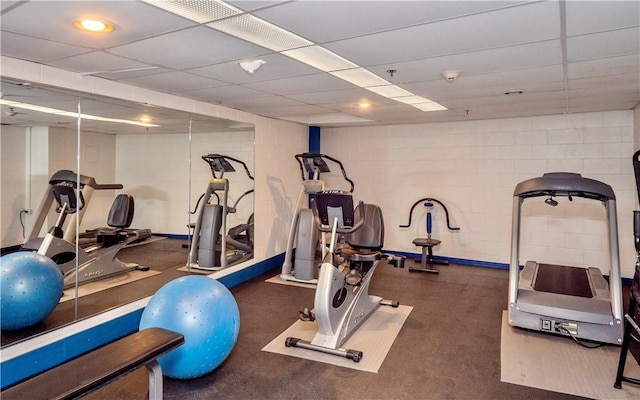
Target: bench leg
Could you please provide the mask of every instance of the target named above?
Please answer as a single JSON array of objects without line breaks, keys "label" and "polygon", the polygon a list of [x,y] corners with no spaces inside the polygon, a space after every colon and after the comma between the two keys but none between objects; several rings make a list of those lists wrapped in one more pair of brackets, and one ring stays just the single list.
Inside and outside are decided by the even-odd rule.
[{"label": "bench leg", "polygon": [[153,360],[146,365],[149,375],[149,400],[162,400],[163,396],[163,377],[161,367],[157,360]]}]

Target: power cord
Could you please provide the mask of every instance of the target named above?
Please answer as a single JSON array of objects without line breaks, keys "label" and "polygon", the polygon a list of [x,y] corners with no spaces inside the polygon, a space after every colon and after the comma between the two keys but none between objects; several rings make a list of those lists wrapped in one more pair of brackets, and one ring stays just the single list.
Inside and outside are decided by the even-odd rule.
[{"label": "power cord", "polygon": [[24,222],[22,218],[23,214],[28,214],[29,212],[29,210],[24,210],[24,209],[20,211],[19,218],[22,229],[22,234],[23,240],[25,237],[25,227]]},{"label": "power cord", "polygon": [[594,349],[604,346],[600,343],[588,344],[580,340],[570,331],[566,328],[564,327],[560,327],[561,330],[565,332],[579,345],[586,348],[590,349]]}]

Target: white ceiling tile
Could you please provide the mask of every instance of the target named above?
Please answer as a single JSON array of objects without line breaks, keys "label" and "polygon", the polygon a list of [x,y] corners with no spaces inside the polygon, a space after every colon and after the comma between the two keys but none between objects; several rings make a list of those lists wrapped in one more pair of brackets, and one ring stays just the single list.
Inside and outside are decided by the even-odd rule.
[{"label": "white ceiling tile", "polygon": [[84,73],[100,71],[108,71],[118,69],[125,69],[143,67],[148,67],[149,65],[134,60],[121,57],[107,53],[102,50],[83,54],[60,59],[55,61],[52,61],[48,64],[56,67],[67,70],[80,73]]},{"label": "white ceiling tile", "polygon": [[449,82],[442,79],[426,82],[403,84],[402,87],[414,93],[437,101],[454,98],[475,97],[496,95],[515,90],[529,90],[533,87],[538,87],[543,84],[551,84],[552,86],[544,86],[545,90],[559,90],[563,88],[563,69],[561,65],[542,67],[511,71],[505,71],[497,73],[466,77],[463,75],[454,82]]},{"label": "white ceiling tile", "polygon": [[331,104],[355,104],[365,102],[378,104],[394,102],[391,100],[385,98],[365,89],[359,88],[351,88],[353,89],[334,90],[315,92],[292,94],[286,96],[290,98],[306,103],[326,105]]},{"label": "white ceiling tile", "polygon": [[[435,1],[288,1],[232,0],[234,4],[309,39],[329,42],[325,46],[412,93],[438,101],[452,110],[428,113],[382,97],[283,56],[194,23],[141,2],[127,1],[75,1],[2,2],[0,49],[4,69],[16,77],[28,76],[15,68],[26,60],[35,62],[26,68],[35,81],[41,80],[42,70],[56,78],[58,70],[47,66],[82,71],[112,69],[97,76],[127,84],[133,99],[161,98],[163,94],[151,90],[167,92],[183,98],[201,100],[260,115],[280,117],[296,113],[302,119],[319,114],[357,116],[367,120],[342,124],[388,124],[512,117],[529,115],[630,108],[640,100],[638,77],[640,54],[637,1]],[[86,35],[72,28],[70,21],[82,14],[101,15],[117,28],[111,35]],[[561,8],[566,7],[567,49],[569,57],[564,77],[561,41]],[[252,76],[238,68],[238,61],[258,57],[268,62]],[[451,69],[463,70],[459,79],[449,84],[439,73]],[[375,105],[366,111],[353,106],[364,99]],[[510,90],[524,90],[524,94],[511,99],[503,94]],[[140,66],[158,66],[158,69],[116,72]],[[398,70],[390,78],[388,69]],[[73,86],[82,89],[82,80]]]},{"label": "white ceiling tile", "polygon": [[272,107],[293,107],[302,106],[306,104],[281,96],[269,96],[265,97],[260,97],[254,98],[248,97],[236,99],[230,99],[226,102],[227,106],[236,108],[249,107],[254,107],[258,110],[263,110]]},{"label": "white ceiling tile", "polygon": [[269,97],[273,94],[258,91],[240,86],[225,86],[196,89],[182,92],[182,91],[177,94],[187,97],[202,101],[220,103],[218,104],[226,105],[228,101],[249,98]]},{"label": "white ceiling tile", "polygon": [[[464,77],[489,73],[535,67],[545,66],[562,63],[562,52],[560,40],[540,42],[499,48],[425,59],[393,64],[389,63],[380,66],[368,67],[370,71],[386,78],[396,84],[429,80],[440,79],[442,71],[451,70],[461,70]],[[392,78],[387,74],[389,69],[397,70]]]},{"label": "white ceiling tile", "polygon": [[448,20],[345,40],[329,43],[325,47],[362,66],[375,65],[433,57],[538,41],[556,39],[560,37],[559,16],[559,5],[554,2],[542,2]]},{"label": "white ceiling tile", "polygon": [[186,69],[251,57],[267,53],[265,49],[247,42],[240,40],[206,27],[195,27],[121,46],[114,47],[109,49],[111,53],[141,61],[146,63],[159,65],[175,69]]},{"label": "white ceiling tile", "polygon": [[636,93],[640,93],[640,71],[619,75],[593,76],[576,79],[572,79],[568,81],[568,88],[573,89],[597,87],[606,88],[606,87],[613,88],[611,87],[627,88],[636,92]]},{"label": "white ceiling tile", "polygon": [[[145,3],[129,1],[37,1],[28,2],[7,12],[2,15],[2,30],[18,33],[22,33],[41,38],[46,38],[65,43],[98,48],[106,48],[118,44],[125,43],[154,35],[160,32],[165,32],[193,25],[191,22]],[[114,30],[107,34],[98,35],[80,31],[72,27],[72,22],[77,19],[87,17],[100,18],[114,25]],[[144,23],[140,23],[141,19],[135,16],[143,16]]]},{"label": "white ceiling tile", "polygon": [[506,7],[524,2],[520,1],[356,1],[308,1],[304,2],[288,2],[256,12],[256,15],[281,27],[295,32],[307,39],[319,44],[327,42],[437,21]]},{"label": "white ceiling tile", "polygon": [[275,53],[260,56],[260,58],[266,62],[254,74],[250,74],[242,69],[239,65],[239,60],[232,61],[198,68],[190,69],[189,72],[234,84],[243,84],[284,78],[304,75],[317,74],[318,70],[285,56]]},{"label": "white ceiling tile", "polygon": [[625,74],[628,73],[634,73],[638,74],[640,70],[640,56],[635,54],[626,56],[615,57],[579,62],[568,63],[567,67],[568,79],[577,78]]},{"label": "white ceiling tile", "polygon": [[312,75],[308,75],[283,79],[245,84],[243,86],[280,95],[285,95],[333,90],[354,88],[352,84],[332,76],[326,73],[319,73]]},{"label": "white ceiling tile", "polygon": [[172,72],[153,74],[122,80],[123,83],[167,93],[173,93],[181,91],[211,87],[222,86],[224,83],[211,79],[179,71],[172,71]]},{"label": "white ceiling tile", "polygon": [[21,59],[32,60],[36,62],[47,62],[61,58],[85,53],[92,49],[65,44],[53,41],[26,36],[3,31],[0,36],[2,55]]},{"label": "white ceiling tile", "polygon": [[581,34],[604,31],[624,27],[640,26],[640,2],[636,1],[609,1],[566,1],[566,28],[568,36],[581,35]]},{"label": "white ceiling tile", "polygon": [[640,51],[640,27],[631,28],[574,37],[567,38],[567,56],[569,62],[581,61],[632,54],[638,54]]}]

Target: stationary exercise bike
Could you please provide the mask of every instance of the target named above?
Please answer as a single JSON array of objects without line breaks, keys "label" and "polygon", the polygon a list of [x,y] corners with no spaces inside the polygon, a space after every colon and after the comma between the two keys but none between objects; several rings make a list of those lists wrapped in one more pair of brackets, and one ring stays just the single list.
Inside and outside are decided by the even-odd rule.
[{"label": "stationary exercise bike", "polygon": [[[398,256],[384,255],[378,251],[383,247],[384,228],[381,210],[377,205],[360,203],[354,212],[351,194],[343,191],[328,191],[317,193],[313,206],[319,229],[323,232],[331,232],[330,251],[321,266],[315,295],[313,312],[306,308],[300,309],[300,319],[304,321],[316,321],[318,331],[310,342],[299,338],[288,337],[285,342],[285,347],[298,347],[344,357],[358,363],[363,357],[362,351],[342,348],[347,339],[367,320],[380,305],[399,306],[397,301],[384,300],[380,297],[367,294],[374,271],[380,262],[385,256],[394,266],[403,267]],[[337,234],[347,234],[347,241],[350,246],[349,251],[341,251],[339,255],[336,248]],[[343,256],[349,260],[348,274],[343,273],[338,267]]]},{"label": "stationary exercise bike", "polygon": [[254,180],[246,164],[242,161],[229,156],[217,154],[202,155],[202,159],[209,164],[213,176],[209,181],[205,192],[197,202],[203,201],[197,212],[197,219],[194,225],[189,226],[194,229],[190,241],[190,248],[187,265],[191,268],[214,271],[246,261],[253,257],[253,215],[250,216],[246,223],[234,227],[227,231],[227,218],[229,214],[235,213],[239,202],[245,197],[253,193],[253,189],[247,190],[236,200],[232,206],[229,205],[229,180],[223,177],[225,173],[235,172],[235,168],[228,161],[236,162],[243,166],[245,172],[250,179]]},{"label": "stationary exercise bike", "polygon": [[[350,192],[354,192],[354,182],[348,178],[345,169],[340,161],[327,155],[316,153],[305,153],[295,155],[295,159],[299,164],[303,185],[297,200],[294,215],[291,222],[284,262],[283,263],[280,278],[285,281],[292,281],[311,284],[317,284],[320,260],[317,260],[318,246],[320,239],[320,233],[312,209],[301,208],[303,199],[308,195],[312,196],[321,191],[325,190],[325,182],[319,178],[319,174],[331,172],[325,160],[331,161],[339,166],[344,180],[350,184]],[[326,247],[323,240],[321,259],[326,255]],[[305,176],[305,171],[310,177]]]},{"label": "stationary exercise bike", "polygon": [[450,222],[448,210],[442,202],[434,198],[423,198],[414,203],[410,210],[408,224],[398,226],[401,228],[407,228],[411,226],[412,216],[413,212],[417,205],[424,202],[424,206],[427,208],[426,221],[426,226],[427,238],[417,238],[413,240],[413,244],[422,248],[422,253],[420,261],[420,267],[410,267],[408,271],[415,272],[439,273],[439,270],[432,265],[436,264],[446,265],[450,264],[447,260],[435,259],[433,253],[433,247],[438,246],[442,241],[432,238],[432,215],[431,210],[435,203],[439,204],[444,210],[448,229],[454,231],[460,230],[460,227],[453,227]]},{"label": "stationary exercise bike", "polygon": [[[149,229],[137,230],[127,230],[132,222],[134,213],[134,198],[124,193],[116,196],[109,213],[107,222],[111,230],[100,230],[95,233],[95,243],[88,247],[76,249],[75,238],[76,219],[81,219],[94,190],[122,189],[122,185],[116,184],[98,185],[93,177],[80,175],[79,186],[77,182],[77,174],[68,170],[60,170],[51,177],[48,188],[36,214],[36,220],[29,233],[26,242],[21,246],[21,250],[38,251],[50,258],[59,265],[64,276],[64,288],[75,286],[76,281],[81,284],[125,273],[135,269],[148,270],[134,263],[126,263],[116,258],[117,253],[127,245],[151,236]],[[54,202],[56,203],[56,211],[59,215],[55,224],[44,238],[37,237]],[[71,216],[64,229],[65,219]],[[75,196],[77,188],[79,195]],[[78,268],[76,275],[76,261]]]}]

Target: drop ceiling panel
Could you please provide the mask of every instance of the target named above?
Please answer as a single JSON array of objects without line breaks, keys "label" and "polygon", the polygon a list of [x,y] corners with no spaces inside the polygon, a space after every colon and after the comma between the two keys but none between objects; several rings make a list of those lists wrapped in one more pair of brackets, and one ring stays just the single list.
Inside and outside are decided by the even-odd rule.
[{"label": "drop ceiling panel", "polygon": [[636,1],[589,1],[588,6],[579,3],[580,1],[566,1],[566,27],[568,36],[581,35],[581,34],[604,31],[624,27],[640,26],[640,2]]},{"label": "drop ceiling panel", "polygon": [[260,56],[260,58],[266,62],[254,74],[250,74],[242,69],[239,64],[238,60],[198,68],[190,69],[189,72],[234,84],[245,84],[304,75],[318,74],[318,70],[285,56],[275,53]]},{"label": "drop ceiling panel", "polygon": [[421,24],[505,7],[524,2],[510,1],[458,1],[454,2],[446,1],[310,1],[306,2],[290,2],[256,12],[258,16],[288,30],[296,32],[301,36],[317,43],[322,43]]},{"label": "drop ceiling panel", "polygon": [[569,62],[580,61],[633,54],[638,54],[640,51],[640,27],[631,28],[612,31],[569,38],[567,40],[567,56]]},{"label": "drop ceiling panel", "polygon": [[388,104],[395,103],[394,101],[383,97],[365,89],[359,88],[351,88],[353,89],[335,90],[306,93],[292,94],[286,96],[295,100],[307,103],[324,105],[331,104],[354,104],[364,102],[378,104]]},{"label": "drop ceiling panel", "polygon": [[354,88],[352,84],[332,76],[326,73],[317,73],[319,74],[309,75],[284,79],[245,84],[244,86],[258,90],[281,95],[285,95],[323,91]]},{"label": "drop ceiling panel", "polygon": [[225,85],[224,83],[211,79],[179,71],[170,72],[143,76],[122,80],[123,83],[167,93],[174,93],[179,91],[197,89],[205,87],[213,87]]},{"label": "drop ceiling panel", "polygon": [[[438,101],[452,110],[429,113],[382,97],[289,58],[192,22],[139,1],[77,1],[2,2],[0,54],[79,72],[112,70],[96,74],[107,79],[238,109],[260,115],[306,120],[320,113],[325,124],[358,124],[353,118],[346,123],[340,116],[360,116],[359,124],[383,124],[475,119],[584,111],[633,108],[640,100],[640,27],[637,1],[378,1],[235,1],[231,3],[310,39],[326,43],[326,47],[415,94]],[[109,35],[90,38],[69,25],[81,13],[99,15],[113,23],[117,29]],[[252,76],[239,68],[238,61],[259,57],[268,62]],[[462,69],[460,78],[451,84],[439,75],[448,69]],[[564,23],[570,36],[566,39],[568,60],[562,60],[561,29]],[[365,111],[353,106],[364,99],[375,106]],[[502,93],[512,90],[524,90],[524,95],[511,99]],[[143,66],[159,67],[154,69],[120,71]],[[566,6],[566,22],[559,11]],[[386,71],[390,69],[398,70],[392,78]],[[74,107],[73,100],[64,105]]]},{"label": "drop ceiling panel", "polygon": [[265,115],[264,110],[274,107],[293,107],[306,105],[303,103],[281,96],[269,96],[265,97],[253,98],[249,97],[236,99],[231,99],[227,101],[227,106],[234,108],[244,109],[246,107],[250,107],[253,109],[257,110],[256,114]]},{"label": "drop ceiling panel", "polygon": [[84,73],[122,69],[146,67],[150,64],[145,64],[134,60],[121,57],[102,51],[96,51],[64,58],[48,63],[50,65],[67,70],[80,73]]},{"label": "drop ceiling panel", "polygon": [[329,112],[334,112],[334,110],[329,109],[313,105],[305,105],[291,106],[270,106],[262,108],[262,112],[266,115],[277,118],[282,117],[286,117],[300,115],[312,115],[325,114]]},{"label": "drop ceiling panel", "polygon": [[525,43],[555,39],[560,36],[559,15],[559,7],[557,2],[544,2],[509,8],[488,13],[441,21],[429,24],[330,43],[325,47],[362,66],[378,65],[472,51]]},{"label": "drop ceiling panel", "polygon": [[176,92],[177,94],[183,96],[207,102],[219,103],[223,105],[226,105],[228,101],[240,99],[266,97],[272,96],[271,94],[255,90],[240,86],[224,86],[209,88],[201,88],[193,90]]},{"label": "drop ceiling panel", "polygon": [[228,3],[233,5],[239,9],[249,11],[272,6],[279,3],[285,3],[290,0],[273,1],[269,0],[234,0],[230,1],[225,1]]},{"label": "drop ceiling panel", "polygon": [[435,81],[403,84],[402,87],[412,92],[432,99],[437,101],[460,96],[468,96],[475,97],[515,90],[523,90],[539,84],[554,83],[562,88],[563,76],[563,70],[562,65],[549,66],[510,71],[466,77],[462,76],[452,83],[441,79]]},{"label": "drop ceiling panel", "polygon": [[[42,38],[47,38],[65,43],[91,47],[104,48],[136,40],[163,32],[177,29],[192,25],[189,21],[141,2],[125,1],[33,1],[22,3],[2,16],[2,29],[13,32],[26,34]],[[114,25],[114,30],[107,35],[97,35],[77,30],[71,24],[77,18],[98,17]],[[143,19],[133,16],[144,16]]]},{"label": "drop ceiling panel", "polygon": [[[531,67],[545,66],[562,63],[562,51],[560,39],[541,42],[452,55],[371,67],[367,68],[372,72],[384,77],[396,84],[428,80],[441,79],[441,72],[449,70],[462,70],[462,78],[470,76],[500,71],[514,70]],[[397,70],[391,78],[387,71],[391,69]]]},{"label": "drop ceiling panel", "polygon": [[616,75],[631,73],[640,74],[640,56],[634,55],[625,56],[571,63],[567,64],[567,73],[569,79],[576,78],[601,76]]},{"label": "drop ceiling panel", "polygon": [[568,85],[568,89],[573,89],[595,87],[612,87],[627,88],[636,92],[637,94],[640,90],[640,70],[639,72],[619,75],[615,76],[595,76],[569,80]]},{"label": "drop ceiling panel", "polygon": [[91,51],[91,49],[61,43],[45,39],[41,39],[3,31],[0,35],[0,47],[2,50],[2,55],[21,59],[32,60],[36,62],[48,62],[63,57],[73,56]]},{"label": "drop ceiling panel", "polygon": [[172,33],[109,49],[111,53],[130,58],[146,63],[153,64],[175,69],[186,69],[200,67],[206,65],[257,56],[268,52],[263,48],[235,38],[206,27],[195,27]]}]

